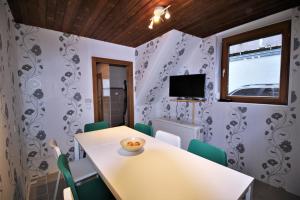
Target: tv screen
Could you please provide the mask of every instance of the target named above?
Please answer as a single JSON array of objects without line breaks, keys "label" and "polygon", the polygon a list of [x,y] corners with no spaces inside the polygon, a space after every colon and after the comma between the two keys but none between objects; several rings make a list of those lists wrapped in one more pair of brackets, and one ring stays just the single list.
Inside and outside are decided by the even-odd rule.
[{"label": "tv screen", "polygon": [[171,97],[191,97],[204,98],[205,96],[205,74],[196,74],[192,75],[186,75],[174,76],[170,76],[169,95]]}]

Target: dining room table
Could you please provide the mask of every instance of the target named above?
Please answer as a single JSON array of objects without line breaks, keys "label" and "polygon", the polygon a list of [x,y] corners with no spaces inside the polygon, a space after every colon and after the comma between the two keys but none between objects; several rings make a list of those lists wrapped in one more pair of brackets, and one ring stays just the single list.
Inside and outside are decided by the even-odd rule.
[{"label": "dining room table", "polygon": [[[108,187],[116,199],[125,200],[201,200],[231,200],[242,199],[245,195],[247,199],[251,199],[254,178],[191,153],[187,151],[171,145],[135,130],[126,126],[117,127],[84,133],[76,134],[75,139],[85,152],[94,165],[102,179]],[[122,148],[119,141],[129,137],[137,137],[146,140],[143,148],[135,152],[129,152]]]}]

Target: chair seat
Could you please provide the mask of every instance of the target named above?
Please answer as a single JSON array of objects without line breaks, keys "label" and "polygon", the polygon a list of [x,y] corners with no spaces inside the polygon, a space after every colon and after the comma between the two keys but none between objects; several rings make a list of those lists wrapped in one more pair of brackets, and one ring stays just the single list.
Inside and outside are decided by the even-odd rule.
[{"label": "chair seat", "polygon": [[75,183],[79,182],[85,179],[95,175],[97,174],[97,172],[94,166],[91,161],[87,158],[83,158],[83,159],[73,161],[69,163],[71,174],[72,172],[72,176]]},{"label": "chair seat", "polygon": [[103,181],[100,178],[96,178],[77,186],[77,192],[80,200],[111,200],[115,199],[114,197]]}]

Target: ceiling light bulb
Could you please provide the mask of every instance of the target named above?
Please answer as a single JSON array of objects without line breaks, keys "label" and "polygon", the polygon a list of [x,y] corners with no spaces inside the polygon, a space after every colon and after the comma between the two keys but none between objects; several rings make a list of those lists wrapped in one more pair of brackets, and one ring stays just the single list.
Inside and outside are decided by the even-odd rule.
[{"label": "ceiling light bulb", "polygon": [[149,29],[153,29],[153,20],[151,20],[150,25],[148,27]]},{"label": "ceiling light bulb", "polygon": [[165,15],[165,19],[170,19],[171,16],[169,11],[167,10],[166,9]]},{"label": "ceiling light bulb", "polygon": [[160,21],[160,16],[155,15],[154,17],[153,15],[153,19],[154,23],[159,23]]}]

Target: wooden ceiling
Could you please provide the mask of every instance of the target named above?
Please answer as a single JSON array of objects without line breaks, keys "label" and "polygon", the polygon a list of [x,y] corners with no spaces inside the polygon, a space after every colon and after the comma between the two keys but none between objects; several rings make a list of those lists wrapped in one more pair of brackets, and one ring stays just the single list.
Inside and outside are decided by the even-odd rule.
[{"label": "wooden ceiling", "polygon": [[[205,37],[213,34],[260,18],[287,9],[300,5],[300,0],[8,0],[9,5],[16,22],[69,33],[119,44],[135,47],[140,45],[172,29],[176,29],[191,34],[201,37]],[[171,4],[171,19],[154,26],[153,30],[148,29],[149,21],[153,13],[155,6]]]}]

